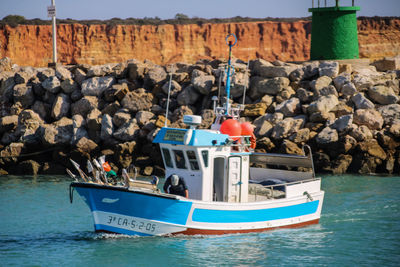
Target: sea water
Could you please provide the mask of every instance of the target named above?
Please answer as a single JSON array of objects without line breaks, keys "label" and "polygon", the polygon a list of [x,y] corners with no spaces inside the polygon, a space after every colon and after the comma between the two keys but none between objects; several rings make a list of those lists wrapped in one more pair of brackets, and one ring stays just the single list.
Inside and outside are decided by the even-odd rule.
[{"label": "sea water", "polygon": [[34,177],[0,176],[0,266],[400,266],[400,177],[358,176],[344,175],[342,176],[323,176],[322,187],[325,192],[325,199],[319,224],[297,229],[282,229],[258,233],[211,236],[143,237],[132,237],[110,234],[97,234],[93,232],[93,222],[89,209],[75,191],[72,205],[69,198],[69,178],[64,176],[40,176]]}]

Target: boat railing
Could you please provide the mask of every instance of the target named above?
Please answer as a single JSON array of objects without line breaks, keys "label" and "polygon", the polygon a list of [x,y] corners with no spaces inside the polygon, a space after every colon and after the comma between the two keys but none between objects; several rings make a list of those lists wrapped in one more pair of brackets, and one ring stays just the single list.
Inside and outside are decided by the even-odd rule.
[{"label": "boat railing", "polygon": [[286,189],[288,186],[306,183],[316,181],[321,179],[319,178],[314,178],[310,179],[297,181],[278,184],[268,185],[264,185],[256,183],[249,184],[252,185],[257,185],[257,186],[250,189],[250,186],[249,189],[249,193],[253,195],[254,195],[254,200],[257,201],[257,197],[260,196],[266,197],[269,199],[281,198],[285,198],[287,190]]},{"label": "boat railing", "polygon": [[234,151],[232,152],[253,152],[254,150],[251,146],[250,137],[252,136],[246,135],[242,135],[240,136],[229,136],[229,143],[231,147],[232,147]]},{"label": "boat railing", "polygon": [[313,161],[311,148],[307,145],[304,145],[302,150],[304,155],[290,155],[284,154],[262,153],[252,153],[250,156],[250,162],[253,163],[278,166],[285,166],[289,168],[295,167],[299,167],[304,169],[310,169],[312,172],[312,176],[315,177],[315,174]]}]

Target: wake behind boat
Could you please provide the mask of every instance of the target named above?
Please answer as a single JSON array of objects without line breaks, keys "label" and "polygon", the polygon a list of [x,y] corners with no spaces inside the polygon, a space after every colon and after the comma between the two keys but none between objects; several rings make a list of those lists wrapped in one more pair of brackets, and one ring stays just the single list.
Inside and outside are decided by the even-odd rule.
[{"label": "wake behind boat", "polygon": [[89,207],[93,215],[95,232],[110,232],[131,235],[216,234],[256,232],[285,227],[297,227],[317,223],[320,218],[324,194],[321,188],[321,179],[315,177],[311,149],[307,146],[303,147],[304,155],[291,155],[254,153],[255,137],[247,122],[241,123],[239,117],[242,105],[234,106],[229,103],[230,79],[233,71],[231,61],[231,50],[235,43],[229,41],[232,35],[228,35],[229,56],[226,73],[226,101],[222,107],[215,107],[216,120],[210,129],[196,129],[201,123],[201,116],[188,115],[184,117],[184,122],[190,129],[172,128],[165,126],[158,133],[153,142],[159,144],[167,177],[174,174],[185,179],[189,194],[189,198],[161,192],[157,187],[157,180],[151,183],[130,179],[127,173],[123,172],[124,182],[110,184],[99,163],[97,174],[90,177],[80,171],[83,182],[73,182],[70,187],[78,192]]}]

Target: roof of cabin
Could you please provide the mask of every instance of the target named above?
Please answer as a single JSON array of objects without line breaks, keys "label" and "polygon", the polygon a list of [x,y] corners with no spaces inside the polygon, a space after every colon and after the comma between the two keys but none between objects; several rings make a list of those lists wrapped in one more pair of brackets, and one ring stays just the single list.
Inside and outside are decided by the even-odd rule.
[{"label": "roof of cabin", "polygon": [[[192,129],[192,136],[189,143],[186,145],[191,146],[220,146],[226,144],[229,136],[215,131],[206,130],[198,129]],[[185,145],[184,140],[185,134],[190,130],[188,129],[170,128],[164,127],[160,129],[160,130],[153,141],[153,143],[173,144],[180,145]]]}]

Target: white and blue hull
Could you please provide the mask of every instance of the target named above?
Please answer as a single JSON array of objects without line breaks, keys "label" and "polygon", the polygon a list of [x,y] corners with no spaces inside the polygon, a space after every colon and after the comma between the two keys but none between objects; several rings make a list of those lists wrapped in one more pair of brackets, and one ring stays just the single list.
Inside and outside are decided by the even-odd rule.
[{"label": "white and blue hull", "polygon": [[235,233],[256,232],[285,227],[296,227],[318,223],[321,213],[324,191],[312,193],[308,196],[301,196],[290,198],[276,199],[257,202],[239,203],[215,202],[207,202],[194,200],[137,190],[129,190],[124,188],[86,183],[73,183],[72,185],[83,198],[90,208],[94,219],[95,232],[110,232],[131,235],[151,236],[156,235],[186,234],[190,235],[197,234],[220,234]]}]

